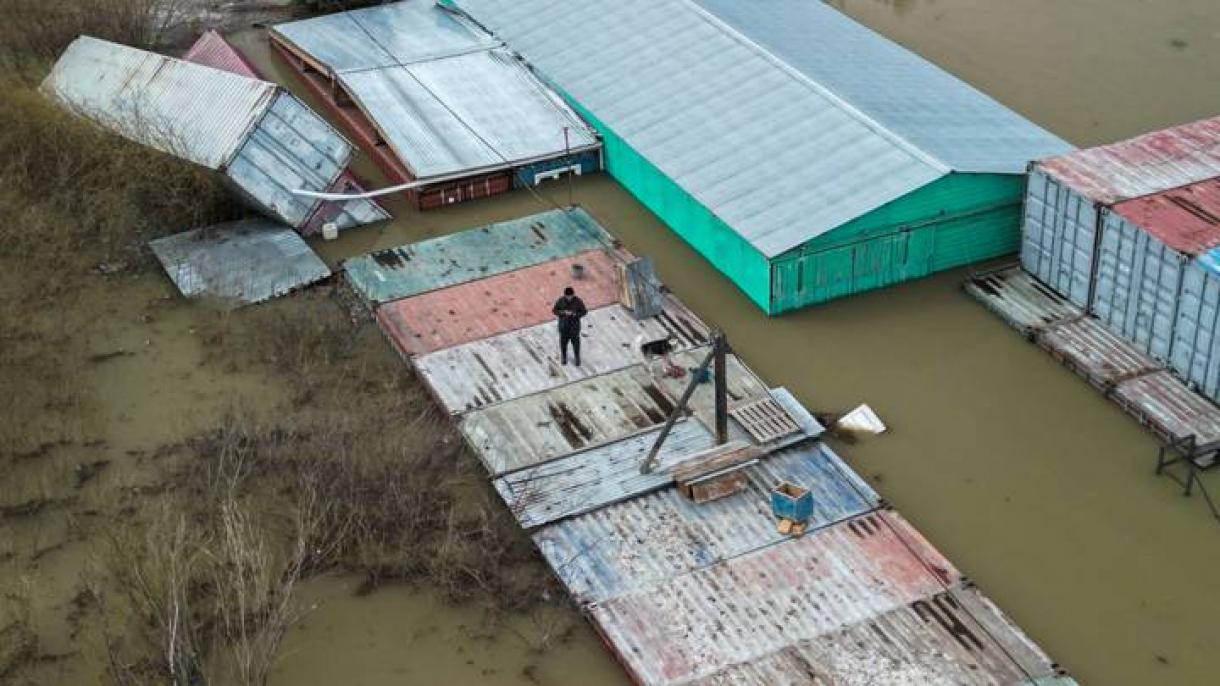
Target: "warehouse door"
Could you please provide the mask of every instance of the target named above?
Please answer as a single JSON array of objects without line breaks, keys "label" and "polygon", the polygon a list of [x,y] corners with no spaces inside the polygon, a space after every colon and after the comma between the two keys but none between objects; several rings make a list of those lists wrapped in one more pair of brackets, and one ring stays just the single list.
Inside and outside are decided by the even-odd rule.
[{"label": "warehouse door", "polygon": [[882,287],[929,274],[935,233],[926,229],[888,234],[857,243],[778,260],[773,265],[773,314]]}]

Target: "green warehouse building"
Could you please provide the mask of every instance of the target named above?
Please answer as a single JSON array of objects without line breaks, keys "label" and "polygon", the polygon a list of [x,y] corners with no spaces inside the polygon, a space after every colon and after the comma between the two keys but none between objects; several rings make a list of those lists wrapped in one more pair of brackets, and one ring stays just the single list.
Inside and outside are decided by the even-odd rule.
[{"label": "green warehouse building", "polygon": [[1017,250],[1026,167],[1031,160],[1067,152],[1071,146],[955,77],[816,0],[446,0],[505,41],[564,96],[604,136],[606,169],[624,186],[770,315],[917,278]]}]

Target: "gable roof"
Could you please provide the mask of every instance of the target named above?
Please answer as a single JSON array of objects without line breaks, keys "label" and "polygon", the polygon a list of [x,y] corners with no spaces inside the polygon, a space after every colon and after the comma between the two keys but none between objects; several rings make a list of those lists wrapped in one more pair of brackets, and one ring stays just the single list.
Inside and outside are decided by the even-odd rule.
[{"label": "gable roof", "polygon": [[[1068,145],[1034,127],[1021,127],[1021,136],[1032,136],[1038,145],[1004,142],[991,167],[965,153],[950,157],[948,143],[935,150],[928,141],[948,141],[961,124],[938,128],[920,141],[895,123],[924,121],[934,116],[912,106],[907,117],[885,117],[885,98],[856,102],[864,91],[882,88],[872,79],[851,90],[842,86],[868,76],[845,68],[831,50],[811,52],[798,60],[797,42],[840,41],[865,45],[886,40],[842,16],[832,21],[821,3],[811,2],[789,21],[802,23],[788,39],[778,34],[784,17],[737,27],[750,12],[723,2],[698,3],[688,0],[454,0],[455,4],[508,44],[607,127],[765,255],[776,256],[955,171],[952,162],[962,162],[962,171],[1019,172],[1035,156],[1066,150]],[[916,56],[894,56],[902,49],[889,43],[869,50],[888,56],[894,81],[917,74],[943,88],[970,88],[930,65],[919,69]],[[1011,123],[1000,106],[972,89],[958,98]],[[986,138],[986,125],[963,133],[962,150]],[[769,9],[796,5],[782,1],[765,3]],[[841,79],[826,76],[833,68],[844,69]]]}]

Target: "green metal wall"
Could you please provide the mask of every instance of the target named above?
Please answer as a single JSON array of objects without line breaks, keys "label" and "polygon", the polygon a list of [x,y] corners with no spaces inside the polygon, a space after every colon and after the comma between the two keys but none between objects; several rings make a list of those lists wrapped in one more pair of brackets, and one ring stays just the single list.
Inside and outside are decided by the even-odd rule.
[{"label": "green metal wall", "polygon": [[565,95],[566,100],[603,136],[605,165],[608,172],[636,198],[736,285],[757,305],[765,311],[770,309],[771,266],[765,257],[721,220],[640,155],[611,129],[573,99]]},{"label": "green metal wall", "polygon": [[1025,181],[1024,175],[970,174],[951,174],[772,260],[772,296],[768,311],[772,315],[925,276],[940,271],[1016,251],[1019,240],[1020,206]]}]

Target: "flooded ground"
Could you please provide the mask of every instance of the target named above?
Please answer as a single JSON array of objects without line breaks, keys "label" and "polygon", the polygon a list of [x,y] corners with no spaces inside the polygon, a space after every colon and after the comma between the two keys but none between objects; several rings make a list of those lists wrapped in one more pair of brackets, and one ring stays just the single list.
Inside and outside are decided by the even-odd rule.
[{"label": "flooded ground", "polygon": [[[1183,499],[1169,482],[1152,476],[1156,443],[1127,417],[959,291],[962,271],[775,319],[764,318],[740,293],[607,177],[601,176],[545,188],[543,200],[525,192],[421,215],[392,202],[398,220],[315,245],[328,261],[540,210],[571,199],[587,208],[636,252],[653,256],[663,279],[701,316],[728,331],[733,346],[772,384],[788,386],[811,408],[836,411],[867,400],[893,429],[888,435],[841,450],[853,465],[1084,684],[1196,684],[1212,682],[1220,664],[1209,644],[1212,617],[1220,616],[1220,597],[1206,590],[1211,571],[1220,567],[1220,527],[1197,499]],[[833,4],[964,78],[1072,142],[1088,145],[1220,112],[1220,4],[1208,1],[1042,0],[984,4],[972,0],[838,0]],[[419,587],[391,587],[357,598],[349,578],[311,580],[301,591],[315,609],[287,638],[274,684],[523,683],[620,683],[624,677],[584,623],[544,655],[536,654],[537,619],[520,618],[486,632],[478,608],[448,606]],[[128,280],[100,279],[80,308],[98,313],[96,325],[86,333],[95,352],[134,351],[90,367],[80,379],[96,400],[78,432],[99,457],[126,466],[103,471],[85,498],[134,487],[157,445],[207,423],[237,398],[252,408],[275,408],[281,401],[276,385],[257,375],[202,366],[207,350],[194,331],[207,310],[165,300],[171,286],[154,273]],[[90,640],[69,621],[71,605],[63,596],[88,562],[87,548],[63,516],[7,529],[16,536],[0,545],[0,574],[13,578],[14,559],[34,550],[38,563],[25,574],[46,652],[66,655]],[[45,683],[95,683],[99,665],[65,662],[45,665]],[[260,32],[252,30],[237,40],[267,74],[292,86],[292,77],[271,61]],[[69,478],[83,452],[63,458],[64,474],[29,478]],[[545,624],[563,625],[575,615],[557,608]],[[381,176],[364,160],[357,169],[378,184]]]}]

